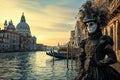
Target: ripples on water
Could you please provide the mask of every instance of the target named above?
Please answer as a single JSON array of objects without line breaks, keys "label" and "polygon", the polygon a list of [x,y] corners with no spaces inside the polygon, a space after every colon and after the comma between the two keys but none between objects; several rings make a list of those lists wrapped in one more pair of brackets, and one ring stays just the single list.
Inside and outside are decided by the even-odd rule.
[{"label": "ripples on water", "polygon": [[[0,80],[73,80],[77,73],[75,70],[76,66],[75,66],[76,64],[74,60],[73,64],[74,62],[73,66],[73,70],[72,71],[71,67],[72,69],[71,64],[69,64],[69,69],[70,67],[69,71],[66,67],[67,66],[66,64],[66,60],[55,59],[54,64],[53,62],[53,58],[45,54],[45,52],[18,52],[14,53],[0,53]],[[69,62],[69,63],[71,63],[70,59]]]}]

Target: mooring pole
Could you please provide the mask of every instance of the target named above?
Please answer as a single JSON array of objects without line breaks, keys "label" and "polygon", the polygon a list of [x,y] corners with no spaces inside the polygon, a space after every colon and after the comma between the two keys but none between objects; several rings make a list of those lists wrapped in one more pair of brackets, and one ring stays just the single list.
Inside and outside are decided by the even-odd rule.
[{"label": "mooring pole", "polygon": [[71,70],[73,70],[73,51],[74,53],[73,49],[74,50],[72,46],[71,48]]},{"label": "mooring pole", "polygon": [[68,43],[67,50],[67,57],[66,55],[67,61],[67,68],[69,71],[69,62],[68,58],[69,54],[69,45]]},{"label": "mooring pole", "polygon": [[54,64],[54,47],[52,51],[53,57],[53,66]]}]

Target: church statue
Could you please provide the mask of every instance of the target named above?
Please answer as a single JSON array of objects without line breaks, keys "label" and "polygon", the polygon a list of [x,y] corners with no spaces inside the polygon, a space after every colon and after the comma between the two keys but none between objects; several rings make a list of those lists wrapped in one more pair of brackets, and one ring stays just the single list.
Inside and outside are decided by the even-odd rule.
[{"label": "church statue", "polygon": [[88,33],[88,38],[85,39],[81,41],[80,45],[81,51],[80,51],[78,59],[80,63],[80,71],[78,75],[76,76],[74,80],[120,80],[120,73],[119,73],[113,68],[110,65],[117,62],[117,59],[114,50],[112,49],[113,43],[112,37],[105,35],[102,34],[102,30],[107,24],[109,20],[109,11],[105,6],[99,7],[98,7],[90,1],[87,1],[81,8],[79,12],[80,14],[80,23],[82,27],[82,29],[86,29]]}]

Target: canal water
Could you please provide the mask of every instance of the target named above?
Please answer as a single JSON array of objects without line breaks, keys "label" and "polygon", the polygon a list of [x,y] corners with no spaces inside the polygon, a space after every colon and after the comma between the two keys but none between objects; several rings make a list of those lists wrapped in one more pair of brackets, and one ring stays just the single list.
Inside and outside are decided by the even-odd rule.
[{"label": "canal water", "polygon": [[76,63],[74,60],[72,65],[71,63],[73,62],[70,59],[69,61],[69,69],[67,69],[67,61],[63,59],[64,60],[58,59],[54,59],[54,63],[53,61],[53,57],[48,56],[45,52],[42,52],[39,51],[35,52],[23,52],[7,53],[0,53],[0,80],[73,80],[76,75],[77,75],[76,68]]}]

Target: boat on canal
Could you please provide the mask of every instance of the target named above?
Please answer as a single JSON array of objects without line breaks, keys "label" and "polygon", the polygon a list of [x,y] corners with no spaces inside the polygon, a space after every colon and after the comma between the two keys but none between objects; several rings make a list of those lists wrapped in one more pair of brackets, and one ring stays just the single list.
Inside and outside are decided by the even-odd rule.
[{"label": "boat on canal", "polygon": [[60,48],[60,49],[56,51],[52,50],[45,53],[48,55],[56,58],[63,59],[76,59],[77,57],[76,53],[74,51],[74,53],[70,51],[68,53],[67,48]]},{"label": "boat on canal", "polygon": [[[52,52],[46,52],[47,55],[57,58],[62,59],[67,59],[67,53],[55,52],[50,53]],[[68,59],[71,59],[71,57],[72,59],[71,54],[68,54]],[[74,60],[76,58],[74,57],[73,57]]]}]

